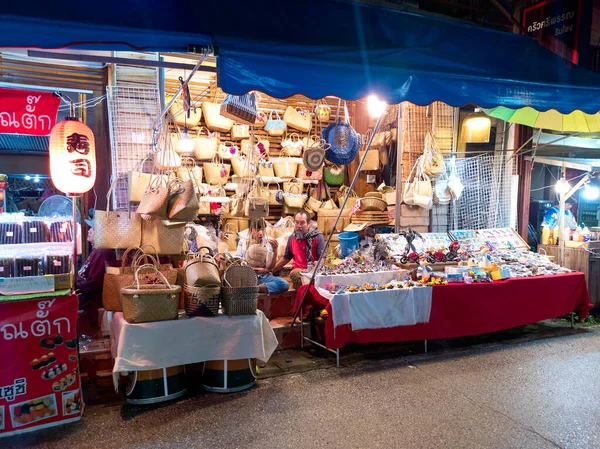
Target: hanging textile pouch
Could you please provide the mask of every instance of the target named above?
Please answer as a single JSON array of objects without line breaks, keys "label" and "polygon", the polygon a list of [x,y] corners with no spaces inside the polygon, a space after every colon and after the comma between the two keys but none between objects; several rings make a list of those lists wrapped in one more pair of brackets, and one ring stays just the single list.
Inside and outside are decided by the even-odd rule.
[{"label": "hanging textile pouch", "polygon": [[248,125],[253,126],[257,117],[257,111],[256,100],[254,92],[253,92],[239,96],[235,95],[227,95],[220,108],[220,114],[237,122]]}]

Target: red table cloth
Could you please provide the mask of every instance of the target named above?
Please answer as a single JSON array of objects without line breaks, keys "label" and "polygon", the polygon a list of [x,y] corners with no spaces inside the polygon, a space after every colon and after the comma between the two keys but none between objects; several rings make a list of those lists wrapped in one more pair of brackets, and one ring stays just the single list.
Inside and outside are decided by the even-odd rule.
[{"label": "red table cloth", "polygon": [[[490,283],[465,284],[461,283],[434,287],[430,319],[429,323],[420,323],[415,325],[353,331],[348,324],[335,327],[331,319],[327,320],[325,328],[326,346],[331,349],[341,348],[348,342],[364,343],[443,339],[460,337],[488,333],[528,324],[574,312],[578,314],[580,320],[588,316],[590,306],[586,281],[584,273],[570,273],[561,275],[511,279]],[[332,317],[331,307],[327,299],[321,296],[315,288],[311,285],[305,301],[327,304],[328,314]],[[302,286],[298,291],[296,301],[296,309],[304,292],[308,286]]]}]

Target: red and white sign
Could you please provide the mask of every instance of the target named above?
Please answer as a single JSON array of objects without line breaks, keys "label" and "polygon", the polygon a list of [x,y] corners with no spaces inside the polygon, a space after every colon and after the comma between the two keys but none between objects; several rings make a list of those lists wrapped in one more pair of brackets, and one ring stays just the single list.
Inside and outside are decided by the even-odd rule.
[{"label": "red and white sign", "polygon": [[56,122],[60,99],[51,92],[42,92],[19,90],[14,89],[0,88],[0,133],[35,135],[42,136],[49,135],[51,130]]},{"label": "red and white sign", "polygon": [[81,418],[84,404],[82,400],[78,367],[77,336],[76,328],[78,303],[76,295],[62,297],[17,301],[0,302],[0,346],[3,360],[0,366],[0,437],[22,433],[75,421]]}]

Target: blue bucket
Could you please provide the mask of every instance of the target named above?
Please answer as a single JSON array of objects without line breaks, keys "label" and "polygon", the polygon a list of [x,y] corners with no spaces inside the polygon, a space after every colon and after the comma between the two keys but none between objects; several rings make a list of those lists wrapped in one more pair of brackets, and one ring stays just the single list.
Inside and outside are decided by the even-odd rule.
[{"label": "blue bucket", "polygon": [[359,237],[358,233],[354,232],[343,232],[338,235],[341,251],[341,256],[346,257],[348,256],[359,248]]}]

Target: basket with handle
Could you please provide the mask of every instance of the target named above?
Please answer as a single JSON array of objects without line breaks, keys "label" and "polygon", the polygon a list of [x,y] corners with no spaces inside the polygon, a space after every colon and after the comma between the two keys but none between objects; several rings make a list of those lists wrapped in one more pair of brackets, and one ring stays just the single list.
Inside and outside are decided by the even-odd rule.
[{"label": "basket with handle", "polygon": [[225,271],[223,278],[222,299],[222,304],[224,311],[228,316],[247,315],[255,315],[257,309],[258,287],[258,279],[253,269],[247,265],[233,264]]},{"label": "basket with handle", "polygon": [[[141,266],[136,270],[134,283],[130,286],[121,288],[120,292],[123,310],[123,315],[126,321],[130,323],[139,323],[177,319],[179,307],[179,300],[181,288],[179,285],[171,285],[162,273],[153,264],[146,264]],[[155,274],[164,284],[140,284],[139,278],[140,272],[146,269],[153,270]]]},{"label": "basket with handle", "polygon": [[282,178],[292,178],[296,176],[297,171],[299,163],[297,160],[289,157],[284,157],[284,155],[289,156],[289,153],[285,150],[280,151],[280,157],[274,160],[273,165],[274,171],[276,176]]},{"label": "basket with handle", "polygon": [[186,284],[184,287],[184,307],[185,311],[188,316],[195,316],[212,317],[218,315],[220,304],[221,285],[217,284],[212,284],[200,287],[190,286]]}]

